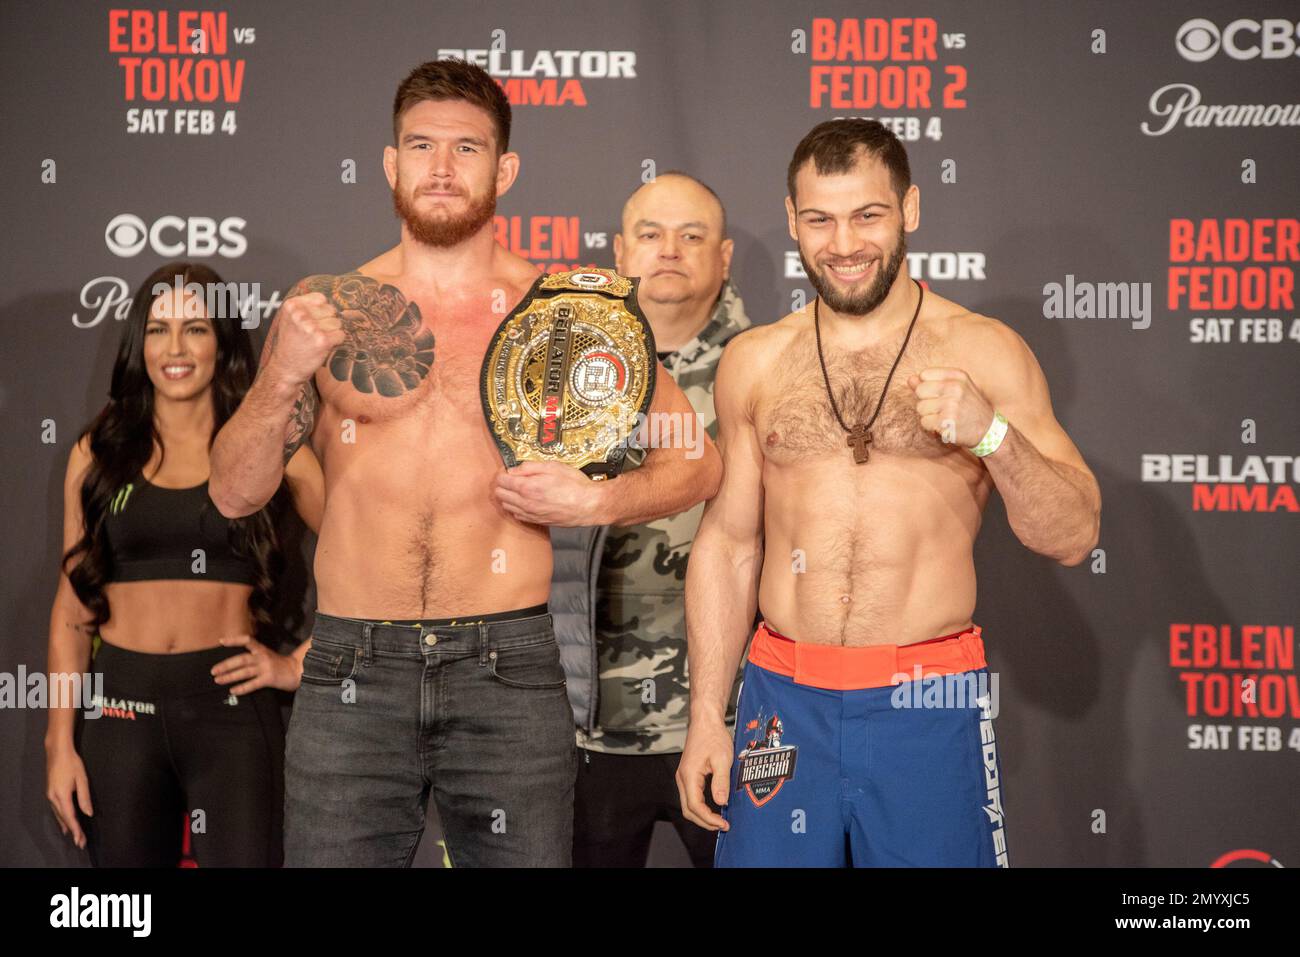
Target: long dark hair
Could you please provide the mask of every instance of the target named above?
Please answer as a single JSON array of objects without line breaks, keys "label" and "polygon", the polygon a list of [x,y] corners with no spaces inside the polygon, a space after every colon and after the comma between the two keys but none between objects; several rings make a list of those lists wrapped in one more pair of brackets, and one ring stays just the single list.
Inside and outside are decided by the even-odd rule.
[{"label": "long dark hair", "polygon": [[[112,615],[103,588],[113,574],[103,527],[112,497],[149,463],[155,443],[164,457],[166,450],[154,419],[154,388],[143,357],[146,328],[158,283],[171,287],[178,276],[182,285],[194,282],[212,290],[207,284],[223,282],[213,270],[202,264],[173,261],[150,274],[135,291],[113,369],[108,403],[77,439],[88,436],[92,460],[80,490],[85,530],[80,540],[63,555],[63,567],[81,603],[94,614],[93,627],[99,629]],[[271,627],[272,583],[279,576],[284,564],[276,533],[275,513],[284,506],[283,485],[268,507],[230,524],[229,538],[232,549],[251,560],[254,569],[254,590],[248,602],[259,632]],[[211,393],[215,420],[209,450],[222,425],[232,416],[253,381],[257,362],[249,336],[232,317],[212,317],[211,322],[217,341],[217,355]],[[216,510],[209,498],[203,508]]]}]

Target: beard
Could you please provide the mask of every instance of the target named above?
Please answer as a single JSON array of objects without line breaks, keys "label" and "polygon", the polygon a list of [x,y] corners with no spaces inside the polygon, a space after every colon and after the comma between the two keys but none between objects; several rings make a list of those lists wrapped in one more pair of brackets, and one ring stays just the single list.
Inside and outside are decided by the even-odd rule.
[{"label": "beard", "polygon": [[400,218],[416,241],[425,245],[442,248],[458,245],[476,233],[494,217],[496,203],[495,193],[490,187],[481,197],[472,197],[468,208],[458,216],[445,213],[421,214],[415,207],[413,197],[408,197],[402,189],[399,178],[392,191],[395,213]]},{"label": "beard", "polygon": [[897,243],[894,250],[878,269],[876,277],[866,288],[853,293],[841,293],[832,284],[832,279],[825,274],[816,271],[804,256],[801,248],[799,252],[800,259],[810,282],[820,297],[834,312],[845,315],[862,316],[875,310],[886,298],[896,278],[906,253],[906,243],[905,232],[900,224]]}]

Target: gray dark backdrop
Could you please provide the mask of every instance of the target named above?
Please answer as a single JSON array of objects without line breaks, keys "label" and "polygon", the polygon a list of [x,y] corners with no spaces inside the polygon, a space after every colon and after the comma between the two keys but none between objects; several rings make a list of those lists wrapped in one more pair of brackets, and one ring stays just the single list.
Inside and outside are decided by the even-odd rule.
[{"label": "gray dark backdrop", "polygon": [[[1198,308],[1167,302],[1170,220],[1296,219],[1296,126],[1164,126],[1150,100],[1166,84],[1187,84],[1207,104],[1293,104],[1299,86],[1294,44],[1300,5],[1259,1],[1141,4],[756,2],[332,3],[230,2],[212,9],[226,18],[206,55],[162,53],[114,38],[110,3],[5,3],[0,9],[5,239],[0,388],[5,533],[0,673],[42,668],[60,547],[61,482],[71,441],[103,403],[120,326],[96,304],[119,281],[130,289],[166,258],[204,258],[227,279],[261,283],[267,300],[307,273],[347,271],[396,242],[398,231],[380,164],[395,86],[411,67],[443,50],[486,49],[496,41],[531,64],[538,51],[632,51],[635,77],[561,76],[551,87],[514,82],[513,95],[558,101],[516,104],[513,146],[523,157],[521,177],[498,210],[521,223],[522,244],[537,262],[610,264],[620,204],[649,168],[691,170],[722,194],[736,241],[736,277],[753,319],[767,323],[790,311],[807,282],[788,274],[783,175],[793,146],[815,122],[838,115],[915,118],[923,134],[937,118],[941,136],[907,140],[923,206],[914,252],[978,254],[983,270],[965,278],[918,269],[939,293],[1014,326],[1035,350],[1051,384],[1057,414],[1098,476],[1104,497],[1101,557],[1069,570],[1027,552],[1009,533],[1000,503],[991,504],[978,548],[980,622],[1002,694],[998,728],[1012,865],[1208,865],[1230,851],[1253,850],[1289,866],[1300,861],[1295,820],[1300,714],[1293,659],[1262,670],[1288,698],[1274,716],[1211,717],[1187,703],[1185,671],[1228,683],[1246,667],[1187,668],[1171,662],[1171,625],[1229,625],[1236,652],[1244,625],[1275,626],[1293,657],[1297,619],[1295,473],[1265,487],[1274,512],[1194,509],[1192,483],[1143,481],[1143,455],[1267,456],[1298,456],[1295,302]],[[74,864],[82,859],[63,842],[43,798],[42,711],[0,709],[0,864]],[[915,44],[855,63],[792,50],[818,19],[929,17],[938,35],[933,59],[903,60]],[[932,103],[811,105],[814,67],[828,65],[868,66],[887,76],[918,66],[931,83]],[[1089,282],[1152,284],[1150,328],[1122,319],[1046,319],[1044,286],[1070,276]],[[128,98],[126,59],[228,75],[243,84],[209,102],[183,102],[184,89]],[[1280,319],[1281,342],[1195,343],[1192,333],[1204,315]],[[288,631],[305,636],[312,604],[308,576],[301,568],[286,584]],[[1224,28],[1237,19],[1290,23],[1269,50],[1249,51],[1259,33],[1237,31],[1232,52],[1223,47]],[[173,132],[177,109],[211,109],[215,132]],[[131,109],[167,109],[165,132],[132,132]],[[141,242],[131,223],[150,226],[171,215],[186,223],[123,257]],[[245,240],[215,251],[202,244],[205,218]],[[1189,747],[1203,723],[1226,727],[1226,750]],[[553,249],[548,216],[577,231],[578,249]],[[1279,748],[1253,751],[1248,727],[1277,728]],[[169,43],[184,4],[151,3],[150,24],[167,8]],[[656,844],[655,863],[678,863],[685,855],[669,839]],[[964,69],[964,88],[945,106],[942,92]],[[1249,256],[1294,278],[1296,265]]]}]

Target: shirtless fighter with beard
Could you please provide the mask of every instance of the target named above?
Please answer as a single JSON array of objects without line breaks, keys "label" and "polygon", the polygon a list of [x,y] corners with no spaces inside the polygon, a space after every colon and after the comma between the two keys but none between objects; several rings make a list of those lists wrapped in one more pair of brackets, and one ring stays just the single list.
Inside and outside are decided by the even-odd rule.
[{"label": "shirtless fighter with beard", "polygon": [[[987,499],[995,485],[1005,502],[1010,526],[1026,547],[1069,566],[1083,561],[1099,538],[1100,490],[1077,450],[1054,418],[1044,377],[1028,346],[1012,329],[923,289],[907,275],[904,236],[919,224],[919,197],[902,143],[876,121],[840,120],[817,125],[798,146],[788,170],[788,226],[819,299],[812,306],[732,339],[717,369],[715,399],[725,474],[721,490],[706,508],[688,567],[686,591],[692,717],[677,780],[687,818],[718,831],[717,865],[845,866],[852,865],[992,866],[1008,864],[997,756],[981,630],[971,622],[977,591],[972,549]],[[757,605],[764,616],[750,647],[738,708],[734,745],[724,726],[724,708]],[[705,787],[723,814],[707,807]]]},{"label": "shirtless fighter with beard", "polygon": [[[506,472],[484,421],[479,376],[489,339],[538,276],[537,268],[494,242],[494,204],[518,176],[519,157],[508,151],[510,107],[500,86],[482,69],[454,60],[418,66],[399,86],[393,110],[395,146],[385,148],[383,164],[402,225],[401,243],[345,276],[312,276],[297,285],[274,319],[256,382],[212,449],[211,495],[223,514],[233,517],[256,511],[278,487],[285,461],[307,440],[323,464],[326,498],[315,561],[318,610],[287,737],[285,840],[286,865],[400,866],[408,864],[422,834],[426,801],[432,789],[453,865],[567,865],[571,857],[575,747],[564,677],[547,607],[552,558],[547,525],[634,524],[681,512],[715,492],[721,460],[710,444],[701,458],[667,435],[635,472],[601,483],[556,463],[525,463]],[[692,406],[660,365],[651,412],[687,416]]]}]

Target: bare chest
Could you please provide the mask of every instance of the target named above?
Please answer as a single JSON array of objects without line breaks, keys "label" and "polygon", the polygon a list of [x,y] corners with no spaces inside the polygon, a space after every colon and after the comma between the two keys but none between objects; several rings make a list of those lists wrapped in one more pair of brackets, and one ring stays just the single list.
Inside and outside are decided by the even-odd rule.
[{"label": "bare chest", "polygon": [[[909,376],[939,362],[935,341],[926,335],[914,334],[881,402],[881,395],[897,354],[897,347],[827,355],[825,376],[813,341],[800,339],[782,361],[780,371],[764,389],[754,412],[759,443],[766,457],[777,465],[794,465],[825,456],[850,456],[849,436],[844,427],[866,426],[870,437],[867,451],[922,458],[937,458],[954,452],[921,426],[914,393],[907,383]],[[830,395],[839,411],[837,420]]]}]

